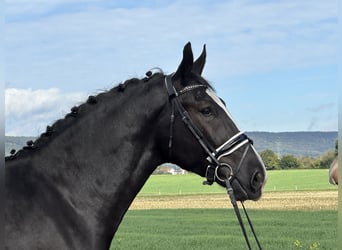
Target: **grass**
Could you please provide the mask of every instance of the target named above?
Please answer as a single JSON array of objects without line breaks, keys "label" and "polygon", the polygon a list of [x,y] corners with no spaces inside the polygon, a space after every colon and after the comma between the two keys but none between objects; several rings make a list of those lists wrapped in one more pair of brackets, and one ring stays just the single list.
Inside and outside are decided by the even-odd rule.
[{"label": "grass", "polygon": [[268,171],[268,175],[269,177],[266,186],[265,191],[288,191],[299,190],[303,191],[310,190],[336,190],[336,186],[331,185],[328,180],[328,175],[329,169],[302,169],[300,170],[288,170]]},{"label": "grass", "polygon": [[[112,243],[111,249],[168,249],[172,250],[191,249],[247,249],[242,233],[234,213],[232,209],[164,209],[160,210],[129,210],[122,223]],[[263,249],[336,249],[337,243],[337,211],[282,211],[260,210],[250,210],[249,214],[252,220]],[[252,248],[256,250],[256,246],[250,234],[250,239],[252,244]]]},{"label": "grass", "polygon": [[[225,209],[202,208],[198,209],[188,208],[190,209],[167,209],[129,210],[123,220],[112,243],[111,250],[132,249],[146,250],[161,249],[175,250],[230,249],[248,249],[233,210]],[[321,249],[337,249],[337,210],[306,211],[294,210],[288,211],[284,210],[250,209],[248,211],[262,246],[265,250],[282,249]],[[209,186],[202,186],[203,178],[193,174],[175,176],[167,175],[152,175],[138,196],[148,198],[159,198],[153,196],[160,196],[167,199],[181,195],[194,195],[220,193],[225,193],[225,190],[217,185]],[[277,191],[284,192],[297,190],[301,191],[336,190],[336,187],[328,183],[328,169],[319,170],[302,170],[268,171],[268,181],[264,191],[277,195]],[[252,249],[258,249],[249,232]]]},{"label": "grass", "polygon": [[[265,192],[272,191],[318,190],[335,190],[336,186],[331,185],[328,181],[328,169],[311,169],[309,170],[286,170],[268,171],[268,180],[265,188]],[[198,176],[194,174],[189,174],[185,175],[152,175],[144,186],[138,196],[165,195],[172,195],[195,194],[222,193],[223,189],[217,185],[207,186],[202,185],[204,178]]]}]

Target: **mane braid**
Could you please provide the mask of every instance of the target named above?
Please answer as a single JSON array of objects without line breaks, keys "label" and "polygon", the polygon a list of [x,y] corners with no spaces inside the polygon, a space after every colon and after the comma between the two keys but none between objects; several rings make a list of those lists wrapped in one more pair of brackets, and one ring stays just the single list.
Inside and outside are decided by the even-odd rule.
[{"label": "mane braid", "polygon": [[35,141],[29,141],[27,145],[18,150],[9,156],[5,156],[5,161],[14,159],[20,157],[24,157],[32,152],[38,150],[49,143],[70,127],[75,124],[78,118],[87,113],[90,112],[93,107],[100,104],[104,99],[111,98],[115,98],[114,95],[122,95],[129,86],[133,85],[137,85],[141,83],[145,83],[158,76],[164,77],[163,73],[158,72],[151,75],[142,79],[134,78],[127,80],[124,82],[119,84],[111,89],[101,93],[95,96],[89,96],[86,101],[78,106],[71,107],[70,113],[66,114],[64,118],[58,120],[50,126],[50,125],[46,127],[46,131],[41,134]]}]

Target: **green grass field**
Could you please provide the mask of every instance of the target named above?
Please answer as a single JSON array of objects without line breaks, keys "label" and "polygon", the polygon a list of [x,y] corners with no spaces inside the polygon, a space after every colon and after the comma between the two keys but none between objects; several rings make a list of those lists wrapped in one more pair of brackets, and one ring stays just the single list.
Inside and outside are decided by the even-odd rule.
[{"label": "green grass field", "polygon": [[[268,171],[268,180],[264,192],[271,191],[317,190],[336,190],[336,186],[331,185],[328,181],[328,169],[318,169],[316,170],[286,170]],[[152,175],[144,186],[139,194],[140,196],[153,195],[167,195],[190,194],[222,193],[223,189],[217,185],[207,186],[202,185],[204,178],[194,174],[187,174],[185,175]]]},{"label": "green grass field", "polygon": [[[128,210],[112,243],[111,249],[147,249],[196,250],[213,249],[247,249],[242,233],[233,210],[229,209],[191,209],[184,209]],[[257,210],[249,209],[249,213],[264,250],[295,249],[322,249],[337,249],[337,211],[332,210],[324,211],[315,211]],[[226,191],[217,185],[207,186],[202,185],[203,178],[193,174],[175,176],[167,175],[154,175],[150,177],[138,196],[161,196],[190,195],[222,193]],[[265,192],[303,191],[336,190],[336,187],[328,183],[328,170],[302,170],[268,171],[268,183],[265,188]],[[253,249],[257,249],[255,243],[250,236]]]},{"label": "green grass field", "polygon": [[[161,210],[130,210],[125,217],[112,243],[111,249],[169,249],[173,250],[206,249],[235,249],[239,250],[247,248],[236,218],[232,209],[163,209]],[[250,210],[249,213],[262,246],[264,250],[295,249],[337,249],[337,211],[281,211],[259,210]],[[257,249],[253,240],[253,249]]]}]

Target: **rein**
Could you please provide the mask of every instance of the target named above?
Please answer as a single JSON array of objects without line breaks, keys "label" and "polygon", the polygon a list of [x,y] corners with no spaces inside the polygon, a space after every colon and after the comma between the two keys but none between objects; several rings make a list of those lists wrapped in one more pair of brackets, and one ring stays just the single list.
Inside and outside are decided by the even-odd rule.
[{"label": "rein", "polygon": [[[198,127],[194,124],[185,108],[179,101],[178,97],[192,90],[199,88],[208,88],[208,86],[200,84],[196,85],[191,85],[184,88],[177,92],[173,85],[172,80],[173,73],[165,77],[165,83],[169,97],[169,101],[171,104],[170,133],[168,146],[169,152],[169,159],[171,160],[172,155],[173,131],[175,116],[175,109],[177,110],[182,120],[207,154],[208,155],[207,160],[209,164],[206,171],[206,180],[202,184],[211,185],[217,180],[225,183],[227,191],[237,217],[246,242],[249,250],[251,247],[247,234],[237,203],[233,189],[230,182],[235,178],[232,167],[226,163],[221,163],[220,159],[225,156],[228,156],[243,146],[247,144],[247,145],[236,171],[238,172],[250,146],[254,143],[247,135],[242,132],[236,134],[216,149],[210,144]],[[250,219],[244,206],[243,202],[241,202],[245,214],[252,232],[259,248],[261,250],[262,248],[258,240]],[[219,176],[218,170],[224,167],[229,169],[229,176]]]}]

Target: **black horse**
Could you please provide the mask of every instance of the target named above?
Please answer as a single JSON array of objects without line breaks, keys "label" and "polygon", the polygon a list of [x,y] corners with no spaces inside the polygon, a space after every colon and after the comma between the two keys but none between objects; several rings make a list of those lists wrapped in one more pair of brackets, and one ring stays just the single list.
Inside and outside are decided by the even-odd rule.
[{"label": "black horse", "polygon": [[157,166],[166,162],[172,162],[187,170],[207,178],[207,183],[211,184],[215,181],[222,185],[228,178],[239,201],[260,199],[266,176],[265,168],[250,139],[239,131],[226,109],[223,102],[218,98],[209,84],[201,75],[205,62],[206,55],[205,46],[199,58],[194,62],[190,42],[184,47],[182,60],[176,72],[167,76],[160,72],[150,73],[144,79],[131,79],[106,92],[91,97],[82,105],[72,108],[70,113],[47,128],[36,141],[30,143],[19,151],[6,158],[5,179],[6,192],[5,229],[6,249],[109,249],[113,237],[126,211],[137,194]]}]

